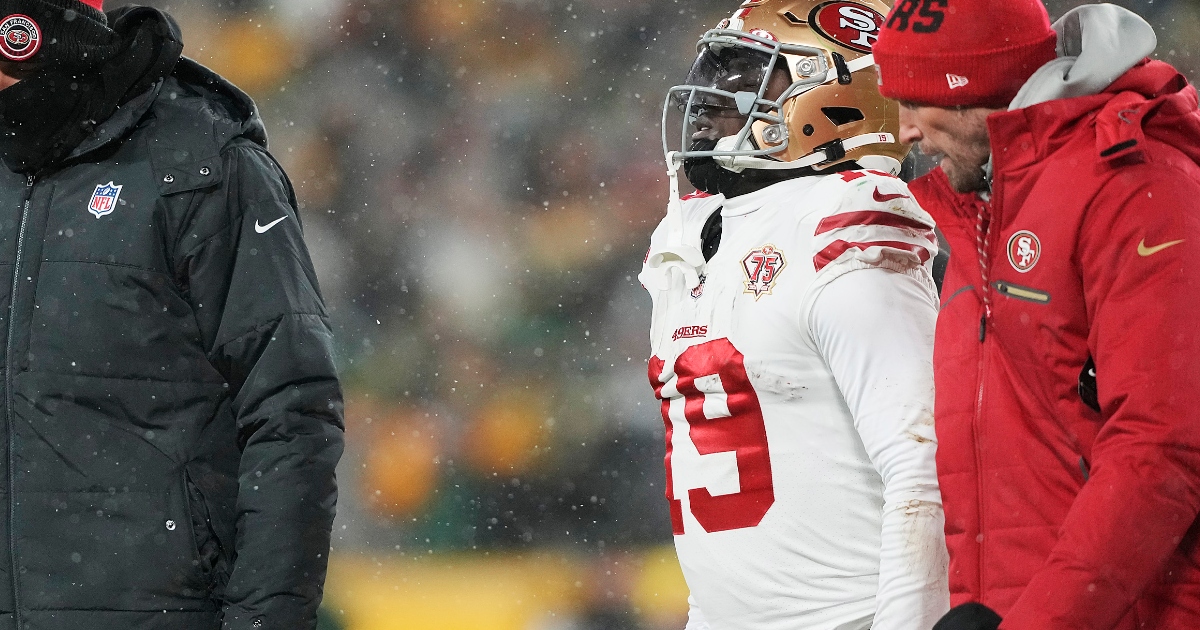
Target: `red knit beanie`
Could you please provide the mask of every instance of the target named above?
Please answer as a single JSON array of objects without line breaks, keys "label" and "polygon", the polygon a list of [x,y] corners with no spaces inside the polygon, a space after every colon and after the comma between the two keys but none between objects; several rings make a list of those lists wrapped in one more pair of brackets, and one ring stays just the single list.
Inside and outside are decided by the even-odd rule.
[{"label": "red knit beanie", "polygon": [[899,0],[891,11],[873,48],[874,59],[879,69],[880,93],[887,98],[943,107],[966,106],[1006,106],[1037,69],[1056,57],[1057,34],[1052,30],[1047,12],[1040,0]]}]

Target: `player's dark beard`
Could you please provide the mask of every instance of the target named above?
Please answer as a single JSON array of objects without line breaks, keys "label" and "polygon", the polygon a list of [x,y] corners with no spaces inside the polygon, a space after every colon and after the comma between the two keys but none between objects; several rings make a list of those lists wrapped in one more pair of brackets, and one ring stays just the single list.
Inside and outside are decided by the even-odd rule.
[{"label": "player's dark beard", "polygon": [[[738,174],[722,167],[711,157],[685,159],[683,165],[685,176],[696,189],[712,195],[721,194],[728,198],[732,198],[757,191],[779,182],[810,175],[821,175],[859,168],[856,162],[850,161],[819,171],[809,167],[777,170],[757,169],[747,169]],[[716,140],[698,139],[691,144],[690,151],[710,151],[716,148]]]},{"label": "player's dark beard", "polygon": [[[696,189],[709,194],[716,195],[731,190],[739,175],[721,167],[710,157],[704,158],[688,158],[684,160],[683,166],[685,175],[688,180]],[[716,140],[695,140],[689,149],[693,151],[706,151],[713,150],[716,145]]]}]

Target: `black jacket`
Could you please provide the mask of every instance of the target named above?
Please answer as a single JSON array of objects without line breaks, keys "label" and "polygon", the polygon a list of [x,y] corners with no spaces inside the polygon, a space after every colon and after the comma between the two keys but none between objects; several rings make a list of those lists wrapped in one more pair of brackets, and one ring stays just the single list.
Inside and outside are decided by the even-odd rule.
[{"label": "black jacket", "polygon": [[28,178],[0,167],[0,402],[0,510],[0,630],[195,629],[291,630],[314,627],[325,574],[336,493],[334,469],[343,449],[342,395],[331,357],[331,329],[304,241],[291,185],[266,148],[265,130],[249,97],[195,62],[182,59],[170,75],[117,109],[66,157]]}]

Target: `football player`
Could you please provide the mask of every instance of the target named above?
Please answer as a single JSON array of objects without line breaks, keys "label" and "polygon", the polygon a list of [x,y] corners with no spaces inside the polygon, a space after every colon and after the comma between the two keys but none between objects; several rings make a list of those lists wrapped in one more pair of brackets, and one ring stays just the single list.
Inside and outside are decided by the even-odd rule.
[{"label": "football player", "polygon": [[[870,49],[889,8],[881,1],[747,0],[734,15],[703,35],[685,84],[671,88],[664,113],[664,146],[672,180],[667,216],[655,231],[640,279],[653,298],[649,375],[666,427],[666,492],[677,551],[691,594],[688,630],[898,630],[927,630],[949,608],[943,515],[934,462],[932,347],[938,298],[930,267],[938,249],[933,220],[915,203],[898,173],[909,148],[897,142],[899,110],[879,95]],[[680,166],[697,190],[680,200],[676,174]],[[668,122],[676,111],[683,111],[679,127]]]}]

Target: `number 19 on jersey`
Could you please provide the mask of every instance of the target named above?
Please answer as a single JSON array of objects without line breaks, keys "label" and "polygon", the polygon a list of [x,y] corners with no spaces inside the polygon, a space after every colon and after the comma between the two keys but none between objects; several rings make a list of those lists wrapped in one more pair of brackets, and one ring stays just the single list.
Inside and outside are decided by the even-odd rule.
[{"label": "number 19 on jersey", "polygon": [[[661,358],[653,357],[649,363],[649,378],[661,405],[666,432],[666,495],[669,502],[673,533],[678,536],[684,533],[683,504],[675,495],[675,487],[687,488],[689,511],[706,533],[754,527],[759,524],[775,501],[765,422],[759,400],[744,366],[744,357],[728,339],[722,338],[689,347],[668,367]],[[686,449],[689,442],[695,449],[694,465],[672,467],[677,437],[685,438],[680,444]],[[731,470],[736,483],[736,491],[712,493],[721,469]]]}]

